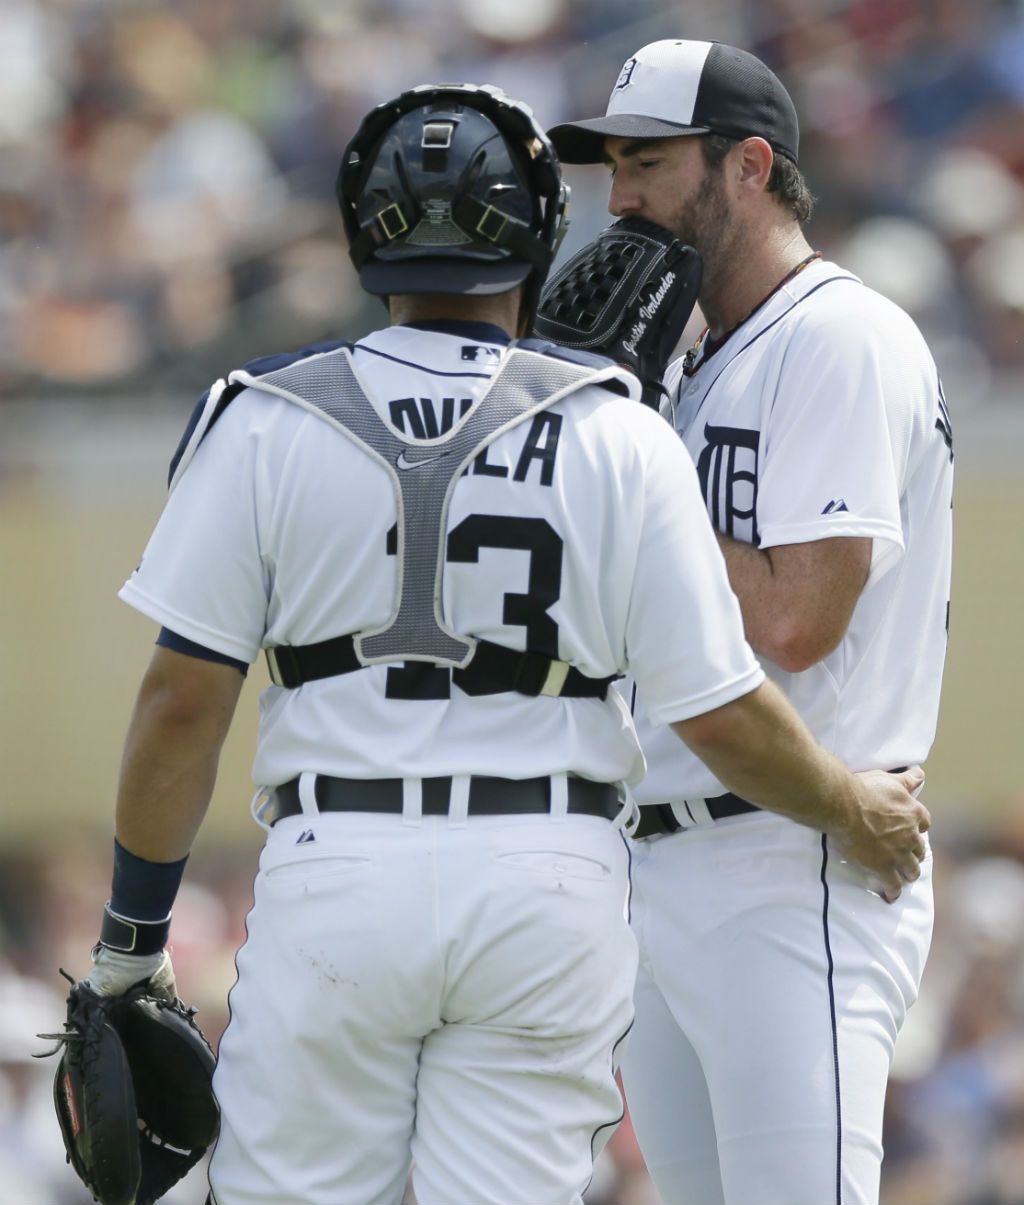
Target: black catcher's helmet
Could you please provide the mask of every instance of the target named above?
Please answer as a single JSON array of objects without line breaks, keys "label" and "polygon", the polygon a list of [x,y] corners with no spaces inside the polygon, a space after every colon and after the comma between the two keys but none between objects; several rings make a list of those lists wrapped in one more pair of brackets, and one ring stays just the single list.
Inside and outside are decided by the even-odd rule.
[{"label": "black catcher's helmet", "polygon": [[492,294],[506,291],[530,278],[526,293],[530,317],[562,235],[568,191],[549,140],[528,107],[491,86],[444,84],[419,86],[370,111],[346,149],[338,175],[336,190],[350,245],[350,254],[364,288],[372,294]]}]

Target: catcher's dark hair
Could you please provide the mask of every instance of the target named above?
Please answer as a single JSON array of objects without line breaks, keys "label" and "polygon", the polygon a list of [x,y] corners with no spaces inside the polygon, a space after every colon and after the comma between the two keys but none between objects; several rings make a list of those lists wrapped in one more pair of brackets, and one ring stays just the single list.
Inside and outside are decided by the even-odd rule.
[{"label": "catcher's dark hair", "polygon": [[[808,222],[813,214],[815,199],[796,163],[784,154],[775,151],[773,166],[766,188],[767,192],[777,194],[776,198],[780,204],[789,209],[796,221],[802,225]],[[741,140],[713,133],[700,138],[705,163],[712,168],[718,168],[727,154]]]}]

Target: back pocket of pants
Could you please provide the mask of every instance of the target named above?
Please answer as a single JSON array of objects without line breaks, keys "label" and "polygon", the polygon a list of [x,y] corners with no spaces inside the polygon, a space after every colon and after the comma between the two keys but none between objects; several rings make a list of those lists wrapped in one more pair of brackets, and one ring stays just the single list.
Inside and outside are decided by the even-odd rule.
[{"label": "back pocket of pants", "polygon": [[508,868],[551,878],[565,877],[604,881],[610,879],[613,872],[611,866],[600,860],[574,852],[551,850],[514,850],[496,854],[495,859],[499,864]]},{"label": "back pocket of pants", "polygon": [[373,865],[373,859],[366,856],[346,856],[331,855],[322,857],[302,858],[272,865],[262,872],[265,881],[274,886],[307,883],[324,879],[345,878],[366,870]]}]

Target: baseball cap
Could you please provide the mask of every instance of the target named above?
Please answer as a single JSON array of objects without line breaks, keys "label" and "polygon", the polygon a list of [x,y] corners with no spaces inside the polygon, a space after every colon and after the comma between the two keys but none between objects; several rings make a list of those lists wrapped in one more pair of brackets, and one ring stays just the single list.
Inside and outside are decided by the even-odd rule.
[{"label": "baseball cap", "polygon": [[777,151],[797,162],[799,141],[798,119],[793,102],[781,82],[763,62],[744,50],[716,42],[667,39],[648,44],[626,61],[612,90],[605,116],[557,125],[548,132],[562,162],[573,164],[602,162],[605,136],[652,139],[714,132],[732,138],[762,137]]}]

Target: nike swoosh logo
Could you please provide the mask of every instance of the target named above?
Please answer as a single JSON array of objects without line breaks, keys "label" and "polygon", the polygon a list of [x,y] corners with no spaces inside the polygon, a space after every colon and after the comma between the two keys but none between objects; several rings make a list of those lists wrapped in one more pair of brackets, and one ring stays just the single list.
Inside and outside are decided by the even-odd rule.
[{"label": "nike swoosh logo", "polygon": [[405,451],[403,450],[395,461],[396,467],[401,470],[408,470],[417,468],[434,463],[448,455],[448,452],[442,452],[426,459],[409,460]]}]

